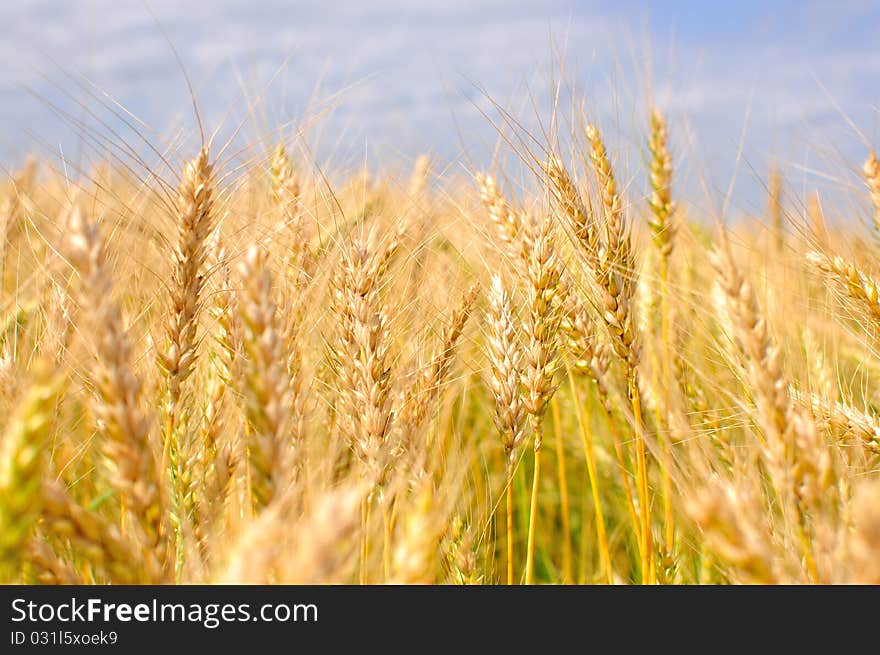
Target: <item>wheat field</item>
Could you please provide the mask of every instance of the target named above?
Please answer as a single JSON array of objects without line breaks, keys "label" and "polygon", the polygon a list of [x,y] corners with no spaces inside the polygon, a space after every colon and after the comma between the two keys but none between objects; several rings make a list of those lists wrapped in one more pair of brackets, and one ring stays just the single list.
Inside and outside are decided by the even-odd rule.
[{"label": "wheat field", "polygon": [[33,583],[674,584],[880,583],[880,372],[877,240],[880,236],[880,165],[874,155],[840,172],[854,177],[849,205],[836,212],[814,193],[802,197],[775,171],[766,182],[766,214],[746,222],[692,214],[677,182],[678,161],[661,108],[644,112],[642,171],[625,170],[600,125],[580,112],[565,139],[519,140],[516,171],[490,162],[438,171],[422,156],[406,175],[329,174],[307,156],[295,137],[251,144],[235,157],[210,139],[191,149],[160,153],[151,167],[130,150],[77,174],[51,160],[32,160],[0,186],[0,581]]}]

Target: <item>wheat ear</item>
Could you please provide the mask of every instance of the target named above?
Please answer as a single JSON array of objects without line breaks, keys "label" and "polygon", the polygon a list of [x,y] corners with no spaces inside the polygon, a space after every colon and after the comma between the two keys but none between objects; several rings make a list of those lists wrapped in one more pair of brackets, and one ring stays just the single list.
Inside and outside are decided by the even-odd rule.
[{"label": "wheat ear", "polygon": [[423,423],[433,403],[440,394],[443,385],[446,381],[455,355],[457,345],[476,299],[479,288],[476,284],[468,289],[457,306],[453,309],[449,322],[443,329],[439,344],[427,365],[419,373],[417,382],[405,401],[400,420],[407,430],[413,431]]},{"label": "wheat ear", "polygon": [[477,585],[482,582],[482,578],[477,568],[477,553],[474,547],[474,532],[457,514],[451,522],[447,559],[449,574],[452,583],[458,585]]},{"label": "wheat ear", "polygon": [[34,579],[40,584],[51,585],[72,585],[83,584],[87,582],[81,574],[73,565],[58,557],[50,545],[45,541],[46,537],[41,534],[37,534],[27,544],[26,558]]},{"label": "wheat ear", "polygon": [[177,243],[172,256],[172,279],[169,287],[171,304],[166,327],[166,345],[164,351],[158,353],[158,363],[163,371],[167,390],[164,410],[165,418],[163,441],[162,472],[166,470],[170,461],[172,448],[179,445],[174,443],[183,405],[182,386],[194,370],[197,357],[197,337],[198,315],[201,308],[202,294],[206,280],[204,266],[207,253],[206,243],[212,230],[214,218],[215,184],[214,171],[207,149],[203,148],[198,155],[186,164],[178,189],[177,208]]},{"label": "wheat ear", "polygon": [[433,584],[436,575],[438,543],[445,528],[443,521],[438,519],[438,504],[432,479],[426,478],[420,482],[410,509],[406,514],[398,541],[394,550],[392,563],[393,581],[398,584]]},{"label": "wheat ear", "polygon": [[266,253],[256,246],[251,246],[239,267],[244,295],[239,306],[241,330],[240,342],[246,356],[244,360],[244,394],[251,433],[249,437],[248,458],[251,475],[251,490],[256,508],[261,509],[282,493],[292,479],[292,456],[295,446],[291,431],[291,404],[290,381],[287,370],[287,351],[283,336],[283,329],[273,296],[273,278]]},{"label": "wheat ear", "polygon": [[[636,513],[623,446],[614,429],[613,408],[608,386],[607,373],[610,362],[608,349],[599,342],[585,303],[578,295],[576,287],[564,274],[561,278],[563,289],[561,332],[574,368],[580,372],[589,373],[596,383],[599,399],[614,434],[614,448],[635,534],[641,544],[641,525]],[[554,156],[549,159],[545,167],[554,201],[554,211],[564,225],[568,225],[597,289],[602,289],[600,273],[600,253],[602,249],[601,224],[597,219],[589,200],[589,196],[582,196],[560,158]],[[582,433],[588,459],[590,458],[589,435],[584,421]]]},{"label": "wheat ear", "polygon": [[0,504],[0,582],[7,583],[17,581],[25,555],[25,548],[36,522],[42,512],[42,499],[40,488],[46,462],[46,453],[51,422],[54,415],[54,407],[61,393],[61,384],[54,371],[46,362],[36,364],[30,387],[8,424],[0,441],[0,496],[3,500]]},{"label": "wheat ear", "polygon": [[871,150],[868,157],[863,166],[862,171],[865,182],[868,188],[873,210],[873,221],[876,232],[880,235],[880,160],[877,159],[875,152]]},{"label": "wheat ear", "polygon": [[850,297],[871,314],[873,319],[880,320],[880,292],[878,292],[878,284],[874,278],[840,256],[830,256],[814,251],[810,251],[806,258],[830,278],[840,284]]},{"label": "wheat ear", "polygon": [[649,150],[651,154],[650,175],[651,194],[648,201],[653,217],[649,222],[654,242],[664,259],[668,259],[673,250],[676,227],[672,222],[675,206],[672,199],[672,157],[668,147],[668,141],[666,121],[659,109],[654,109],[650,116],[650,129]]},{"label": "wheat ear", "polygon": [[852,502],[853,530],[847,541],[847,551],[850,574],[849,582],[875,585],[880,584],[880,560],[877,556],[880,545],[880,507],[876,501],[880,493],[880,484],[876,480],[864,481],[856,488]]},{"label": "wheat ear", "polygon": [[633,411],[640,513],[640,550],[643,582],[650,584],[655,580],[647,463],[638,369],[641,354],[633,313],[636,273],[629,229],[625,219],[622,199],[618,191],[610,159],[598,128],[593,125],[587,125],[586,135],[590,148],[589,156],[597,181],[602,210],[602,224],[603,240],[597,253],[589,255],[594,260],[593,273],[595,285],[599,292],[602,315],[611,336],[614,350],[627,367],[628,389]]},{"label": "wheat ear", "polygon": [[495,177],[487,174],[477,173],[475,178],[479,189],[481,201],[491,222],[495,227],[495,232],[502,245],[503,252],[514,262],[518,262],[522,255],[522,248],[519,240],[523,228],[521,218],[517,213],[512,210],[504,196],[499,189]]},{"label": "wheat ear", "polygon": [[382,277],[388,262],[397,246],[396,240],[384,249],[378,250],[375,233],[372,229],[365,238],[353,238],[341,267],[333,281],[333,306],[339,321],[339,335],[332,354],[345,404],[347,430],[355,453],[366,466],[371,478],[381,480],[392,454],[386,443],[392,422],[387,325],[387,318],[379,293]]},{"label": "wheat ear", "polygon": [[302,196],[303,192],[301,182],[283,145],[279,143],[272,157],[269,168],[275,205],[280,215],[277,231],[287,237],[281,241],[290,248],[290,256],[286,259],[287,271],[296,285],[303,284],[300,279],[302,270],[309,260],[310,250],[303,220]]},{"label": "wheat ear", "polygon": [[506,503],[506,534],[507,584],[513,584],[514,579],[513,564],[513,498],[512,481],[517,451],[524,441],[525,415],[521,390],[522,368],[522,356],[513,312],[509,296],[505,290],[500,276],[494,274],[488,298],[487,324],[489,329],[488,342],[488,353],[491,373],[489,382],[493,395],[495,406],[493,418],[502,440],[507,472],[505,489]]},{"label": "wheat ear", "polygon": [[238,361],[239,346],[235,333],[236,298],[232,291],[232,284],[227,255],[217,227],[210,240],[209,259],[215,285],[208,311],[214,319],[215,328],[211,336],[206,400],[201,423],[198,449],[200,486],[196,499],[193,527],[203,559],[207,559],[209,540],[228,498],[234,478],[233,474],[237,457],[235,439],[223,436],[228,434],[229,406],[228,391],[236,386],[233,371]]},{"label": "wheat ear", "polygon": [[59,483],[44,480],[41,490],[43,505],[43,520],[47,534],[53,538],[69,542],[78,556],[88,563],[96,575],[116,584],[156,584],[166,581],[162,565],[154,552],[141,550],[117,528],[95,512],[78,505]]},{"label": "wheat ear", "polygon": [[775,490],[781,501],[785,513],[792,513],[810,575],[815,578],[816,574],[807,538],[807,514],[810,508],[831,485],[833,474],[825,447],[817,442],[815,426],[810,418],[793,405],[789,392],[789,385],[782,370],[781,353],[771,336],[750,284],[739,272],[734,261],[726,234],[722,233],[720,242],[711,255],[711,260],[719,275],[718,282],[724,294],[726,310],[739,346],[743,353],[749,381],[754,391],[758,420],[766,439],[761,451]]},{"label": "wheat ear", "polygon": [[525,584],[532,584],[534,561],[534,542],[537,526],[537,496],[539,484],[541,451],[543,442],[543,420],[549,402],[558,386],[554,379],[558,364],[559,327],[560,317],[558,298],[561,265],[553,244],[552,224],[550,216],[540,216],[533,214],[526,217],[525,246],[528,257],[526,269],[526,292],[528,311],[523,328],[526,342],[525,349],[523,380],[524,407],[530,416],[534,439],[534,466],[527,550]]},{"label": "wheat ear", "polygon": [[701,529],[708,544],[723,560],[731,564],[739,575],[747,582],[761,584],[772,584],[780,582],[773,551],[768,545],[763,525],[755,525],[751,519],[757,501],[750,490],[742,490],[729,483],[722,483],[718,480],[712,480],[686,500],[686,511]]},{"label": "wheat ear", "polygon": [[[670,390],[673,384],[671,343],[672,321],[669,292],[669,261],[673,251],[676,226],[672,223],[675,208],[672,198],[672,157],[668,147],[667,127],[664,117],[658,109],[651,111],[649,148],[651,155],[650,175],[651,195],[648,203],[654,217],[649,221],[654,243],[660,254],[661,334],[663,346],[662,359],[663,384],[662,389],[662,409],[660,417],[665,428],[669,429]],[[674,543],[674,526],[672,512],[671,456],[668,435],[660,439],[662,458],[662,480],[666,552],[671,551]]]},{"label": "wheat ear", "polygon": [[104,243],[97,226],[75,207],[70,214],[65,248],[68,258],[80,275],[79,301],[83,315],[88,317],[94,327],[96,357],[91,375],[96,397],[92,404],[93,410],[103,429],[104,437],[102,444],[110,469],[110,481],[120,493],[124,507],[130,510],[134,525],[140,528],[144,549],[153,550],[163,560],[166,541],[164,531],[165,499],[150,438],[150,419],[143,406],[142,384],[134,370],[132,346],[123,325],[121,310],[113,297],[113,272],[108,263]]}]

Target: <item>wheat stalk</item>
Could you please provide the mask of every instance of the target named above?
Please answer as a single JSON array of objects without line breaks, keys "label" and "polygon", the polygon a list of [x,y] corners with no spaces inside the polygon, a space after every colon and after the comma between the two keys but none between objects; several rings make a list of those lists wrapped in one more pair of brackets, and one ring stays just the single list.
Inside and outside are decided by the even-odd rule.
[{"label": "wheat stalk", "polygon": [[671,188],[673,171],[671,154],[668,148],[667,124],[659,109],[654,109],[650,116],[650,129],[649,150],[651,154],[650,173],[651,194],[648,203],[654,217],[649,222],[654,242],[664,260],[668,260],[673,250],[676,227],[672,222],[675,206],[673,202]]},{"label": "wheat stalk", "polygon": [[[672,221],[675,208],[672,198],[672,157],[669,151],[666,122],[661,112],[655,108],[650,114],[650,129],[649,150],[651,154],[650,174],[651,194],[648,204],[654,216],[648,223],[652,231],[653,242],[660,254],[661,333],[663,345],[662,360],[663,383],[662,388],[662,407],[658,422],[669,431],[670,389],[672,385],[672,357],[670,340],[673,328],[670,305],[669,282],[669,261],[673,251],[676,228]],[[674,543],[674,526],[672,511],[671,455],[667,436],[660,439],[662,455],[662,480],[666,552],[671,551]]]},{"label": "wheat stalk", "polygon": [[641,355],[633,313],[636,274],[629,229],[625,220],[622,199],[618,192],[613,170],[601,134],[595,125],[587,125],[586,135],[590,148],[589,156],[597,181],[603,216],[602,224],[603,240],[596,252],[588,254],[593,261],[592,270],[595,286],[599,291],[602,316],[612,338],[612,346],[627,368],[628,387],[635,425],[635,440],[640,512],[640,546],[643,581],[650,584],[654,579],[654,566],[647,466],[640,393],[637,369]]},{"label": "wheat stalk", "polygon": [[558,299],[561,263],[555,251],[552,239],[552,224],[550,216],[526,215],[524,236],[525,250],[528,254],[526,269],[526,293],[527,315],[523,327],[525,342],[524,370],[522,380],[523,404],[531,419],[534,442],[534,467],[526,567],[526,584],[532,584],[534,559],[534,542],[537,518],[537,499],[540,471],[540,458],[543,441],[543,421],[549,401],[558,387],[554,379],[558,364],[558,356],[560,314],[558,306]]},{"label": "wheat stalk", "polygon": [[487,347],[491,373],[489,383],[494,399],[493,419],[502,440],[507,472],[505,493],[506,499],[506,521],[507,584],[513,584],[513,495],[512,484],[516,453],[525,439],[525,410],[521,394],[522,356],[514,316],[509,296],[505,290],[500,275],[494,275],[488,298],[489,307],[486,318],[489,330]]},{"label": "wheat stalk", "polygon": [[727,313],[739,346],[743,352],[749,381],[754,393],[758,419],[766,440],[762,445],[761,451],[775,490],[782,502],[784,513],[793,513],[805,553],[805,560],[811,576],[816,576],[809,546],[805,543],[807,528],[805,514],[832,482],[833,471],[824,445],[819,444],[813,421],[794,407],[789,392],[789,384],[782,370],[781,353],[770,335],[751,286],[738,271],[726,236],[722,233],[720,243],[712,253],[711,260],[719,275],[718,282],[725,295]]},{"label": "wheat stalk", "polygon": [[198,155],[186,164],[178,188],[177,207],[177,243],[172,255],[172,279],[169,288],[171,304],[166,327],[166,344],[164,350],[158,353],[158,363],[163,372],[166,386],[165,415],[162,467],[164,472],[170,461],[173,448],[181,445],[174,443],[183,403],[182,386],[194,371],[198,353],[197,344],[198,315],[201,308],[202,294],[206,280],[204,266],[207,255],[206,244],[214,224],[215,179],[213,166],[210,162],[208,150],[204,147]]},{"label": "wheat stalk", "polygon": [[143,406],[142,384],[134,369],[132,346],[124,327],[120,308],[113,298],[113,272],[108,262],[104,243],[97,226],[75,207],[69,215],[65,248],[68,258],[80,275],[79,303],[81,312],[92,322],[96,355],[91,377],[96,396],[92,405],[94,414],[99,420],[104,436],[102,444],[110,469],[110,482],[120,493],[124,508],[130,511],[134,525],[140,528],[144,549],[155,551],[160,560],[164,560],[166,543],[165,528],[165,498],[150,437],[150,419]]}]

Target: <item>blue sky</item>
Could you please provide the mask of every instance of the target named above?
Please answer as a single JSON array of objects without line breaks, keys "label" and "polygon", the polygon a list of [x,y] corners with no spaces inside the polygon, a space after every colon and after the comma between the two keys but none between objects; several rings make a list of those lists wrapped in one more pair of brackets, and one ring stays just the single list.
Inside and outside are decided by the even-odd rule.
[{"label": "blue sky", "polygon": [[[371,1],[177,0],[21,0],[0,6],[0,59],[6,63],[0,73],[0,163],[15,164],[29,151],[100,158],[95,144],[81,148],[78,120],[95,129],[101,119],[119,125],[82,87],[110,95],[145,122],[158,141],[194,126],[185,85],[163,30],[177,49],[195,85],[207,125],[243,125],[246,138],[272,141],[271,129],[283,124],[313,124],[317,113],[323,117],[309,136],[322,158],[350,164],[397,155],[404,161],[426,150],[442,162],[487,162],[497,137],[483,113],[493,111],[487,95],[529,122],[534,113],[523,100],[530,89],[540,111],[547,106],[554,59],[563,58],[569,81],[585,93],[586,106],[635,170],[648,88],[668,114],[685,185],[722,195],[732,172],[743,125],[746,137],[741,173],[746,212],[759,202],[754,189],[770,158],[782,162],[797,188],[846,187],[869,146],[880,144],[880,3],[854,0],[835,2],[573,2],[569,0],[450,0],[443,2]],[[48,103],[71,115],[60,119]]]}]

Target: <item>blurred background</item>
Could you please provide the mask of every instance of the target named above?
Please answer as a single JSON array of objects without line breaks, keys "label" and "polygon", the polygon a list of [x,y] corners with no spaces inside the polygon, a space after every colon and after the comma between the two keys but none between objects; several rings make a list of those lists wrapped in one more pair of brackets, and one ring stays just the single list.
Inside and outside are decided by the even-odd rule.
[{"label": "blurred background", "polygon": [[724,194],[737,169],[737,210],[754,213],[763,207],[762,187],[768,166],[778,163],[797,192],[859,185],[855,171],[878,140],[880,80],[880,3],[868,1],[611,2],[458,0],[435,2],[328,0],[322,2],[267,0],[82,0],[22,0],[0,4],[0,125],[0,163],[9,171],[29,154],[66,160],[73,169],[85,170],[125,141],[137,150],[143,147],[126,123],[132,124],[160,149],[185,150],[197,133],[187,87],[174,50],[191,78],[206,129],[238,134],[242,142],[271,144],[305,130],[311,156],[339,167],[380,166],[430,153],[442,172],[487,166],[497,148],[498,105],[536,132],[549,115],[555,81],[563,82],[563,103],[569,103],[568,90],[575,89],[589,115],[603,125],[626,168],[641,169],[642,145],[634,140],[645,132],[649,96],[668,114],[682,185],[712,208]]}]

